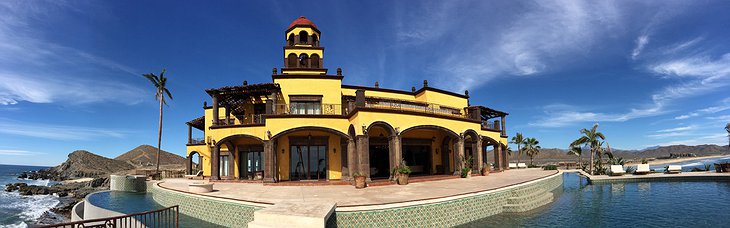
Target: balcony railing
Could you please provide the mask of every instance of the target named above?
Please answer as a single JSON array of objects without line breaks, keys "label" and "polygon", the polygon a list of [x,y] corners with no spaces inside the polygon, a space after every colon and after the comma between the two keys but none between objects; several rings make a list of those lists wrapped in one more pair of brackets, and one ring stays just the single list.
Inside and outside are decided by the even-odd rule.
[{"label": "balcony railing", "polygon": [[343,111],[341,104],[325,104],[313,102],[301,102],[303,103],[281,104],[277,104],[273,106],[273,113],[277,115],[342,115],[347,113]]},{"label": "balcony railing", "polygon": [[[439,104],[422,102],[417,102],[378,98],[374,97],[367,97],[365,101],[365,106],[363,107],[369,108],[404,111],[411,111],[423,113],[441,115],[463,118],[467,118],[467,115],[463,114],[460,109],[447,107]],[[347,103],[347,108],[345,111],[348,113],[356,108],[355,101],[349,100]]]},{"label": "balcony railing", "polygon": [[[221,126],[242,125],[247,125],[262,124],[264,123],[264,119],[263,114],[248,114],[246,115],[238,115],[234,117],[219,119],[218,122],[217,126]],[[215,123],[212,125],[216,125]]]},{"label": "balcony railing", "polygon": [[194,145],[200,145],[205,144],[205,139],[203,138],[191,138],[189,142],[189,144]]}]

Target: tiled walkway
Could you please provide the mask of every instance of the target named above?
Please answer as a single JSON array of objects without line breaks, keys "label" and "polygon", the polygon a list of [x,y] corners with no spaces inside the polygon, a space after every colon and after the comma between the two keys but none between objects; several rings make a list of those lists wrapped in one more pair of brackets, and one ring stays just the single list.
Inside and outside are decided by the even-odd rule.
[{"label": "tiled walkway", "polygon": [[[488,176],[479,176],[463,179],[454,179],[413,183],[406,185],[393,185],[370,187],[363,189],[357,189],[353,186],[343,185],[313,186],[265,186],[259,183],[224,183],[216,182],[214,186],[215,192],[201,194],[216,197],[223,197],[232,199],[267,203],[292,202],[314,202],[329,201],[336,202],[338,206],[373,205],[432,199],[460,195],[505,187],[545,177],[556,173],[558,171],[546,171],[539,169],[522,169],[518,170],[514,169],[499,173],[493,173]],[[173,179],[166,179],[160,185],[165,188],[183,191],[187,191],[187,184],[193,182],[201,182],[201,180]]]}]

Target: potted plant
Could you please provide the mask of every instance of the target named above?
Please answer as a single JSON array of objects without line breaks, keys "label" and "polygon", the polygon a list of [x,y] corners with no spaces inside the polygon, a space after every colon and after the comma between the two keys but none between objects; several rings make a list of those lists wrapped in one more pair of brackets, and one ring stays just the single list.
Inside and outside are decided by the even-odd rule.
[{"label": "potted plant", "polygon": [[461,164],[461,168],[462,166],[461,172],[460,174],[461,178],[466,178],[471,176],[472,167],[471,166],[473,162],[473,158],[471,156],[467,157],[463,157],[462,155]]},{"label": "potted plant", "polygon": [[395,167],[392,173],[393,173],[396,178],[396,180],[397,184],[402,185],[407,185],[408,181],[409,175],[411,172],[410,168],[406,165],[405,160],[401,161],[399,165]]},{"label": "potted plant", "polygon": [[490,172],[490,166],[488,164],[484,163],[483,165],[482,163],[482,167],[481,172],[482,176],[488,176]]},{"label": "potted plant", "polygon": [[353,175],[355,183],[355,187],[358,189],[365,188],[366,186],[366,176],[363,174],[359,172],[355,172]]}]

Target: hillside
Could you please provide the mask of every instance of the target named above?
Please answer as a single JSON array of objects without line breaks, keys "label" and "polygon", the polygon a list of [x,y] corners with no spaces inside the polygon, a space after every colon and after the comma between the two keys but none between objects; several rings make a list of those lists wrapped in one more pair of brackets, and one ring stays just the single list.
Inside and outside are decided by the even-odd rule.
[{"label": "hillside", "polygon": [[[150,166],[154,166],[156,162],[156,158],[157,148],[149,145],[141,145],[113,159],[115,160],[125,162],[137,168]],[[186,159],[178,155],[162,150],[160,154],[160,166],[167,165],[179,166],[183,167],[186,163]]]},{"label": "hillside", "polygon": [[[727,146],[709,145],[685,146],[687,145],[673,145],[671,146],[660,146],[642,150],[613,150],[614,155],[628,159],[657,158],[668,157],[670,153],[678,154],[681,153],[693,153],[699,156],[708,156],[715,155],[730,154],[728,150]],[[540,149],[540,153],[533,159],[537,162],[576,161],[577,157],[575,155],[567,154],[567,149],[549,148]],[[517,155],[516,151],[513,151],[510,161],[517,161]],[[529,157],[523,153],[520,160],[523,161],[529,161]],[[585,151],[584,150],[583,159],[589,159],[590,153]],[[487,154],[489,161],[493,160],[493,155],[491,152]]]},{"label": "hillside", "polygon": [[58,166],[51,168],[51,171],[66,179],[89,177],[97,177],[120,171],[133,169],[134,167],[128,163],[108,158],[83,150],[78,150],[69,154],[67,160]]}]

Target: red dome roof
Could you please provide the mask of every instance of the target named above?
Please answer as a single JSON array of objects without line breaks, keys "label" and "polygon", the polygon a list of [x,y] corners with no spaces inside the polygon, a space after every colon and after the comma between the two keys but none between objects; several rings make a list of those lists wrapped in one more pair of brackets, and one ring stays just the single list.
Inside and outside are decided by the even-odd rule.
[{"label": "red dome roof", "polygon": [[315,28],[316,28],[316,25],[311,21],[305,17],[304,16],[300,16],[300,17],[293,21],[289,26],[289,28],[291,28],[297,25],[306,25],[311,26]]}]

